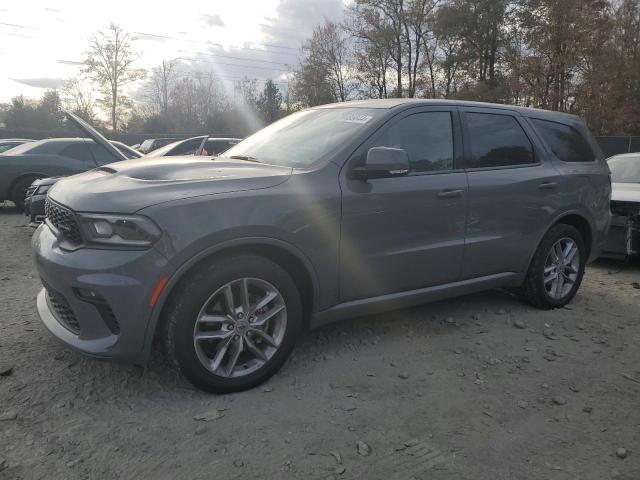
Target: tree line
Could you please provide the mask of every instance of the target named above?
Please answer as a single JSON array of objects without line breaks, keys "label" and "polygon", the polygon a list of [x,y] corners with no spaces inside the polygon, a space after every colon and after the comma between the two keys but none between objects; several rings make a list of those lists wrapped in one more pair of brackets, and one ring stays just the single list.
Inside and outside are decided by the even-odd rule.
[{"label": "tree line", "polygon": [[[96,35],[89,44],[79,77],[67,81],[61,89],[46,91],[39,101],[16,97],[0,113],[5,126],[50,129],[61,123],[60,105],[89,120],[114,130],[148,133],[179,132],[212,132],[243,136],[293,111],[320,104],[370,98],[444,98],[485,101],[569,112],[584,117],[597,135],[640,135],[640,0],[351,0],[346,4],[340,23],[326,20],[319,24],[302,46],[298,68],[276,79],[257,80],[248,78],[228,81],[211,72],[194,70],[182,60],[168,59],[149,71],[137,68],[133,37],[115,25]],[[137,84],[136,101],[124,93]],[[102,110],[104,122],[95,113]]]},{"label": "tree line", "polygon": [[306,106],[362,98],[414,97],[419,98],[446,98],[485,101],[570,112],[583,116],[596,134],[640,134],[640,0],[352,0],[345,8],[344,21],[340,23],[326,21],[318,26],[305,44],[300,68],[296,71],[291,94],[294,100]]}]

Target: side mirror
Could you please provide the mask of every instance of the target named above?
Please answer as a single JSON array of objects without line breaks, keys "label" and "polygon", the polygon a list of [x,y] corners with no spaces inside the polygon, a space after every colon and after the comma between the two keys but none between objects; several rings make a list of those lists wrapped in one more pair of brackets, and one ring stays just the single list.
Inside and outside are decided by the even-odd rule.
[{"label": "side mirror", "polygon": [[375,147],[368,150],[366,161],[364,166],[354,168],[351,172],[351,177],[360,180],[366,180],[380,178],[387,178],[407,175],[410,169],[408,156],[405,150],[396,148],[380,147]]}]

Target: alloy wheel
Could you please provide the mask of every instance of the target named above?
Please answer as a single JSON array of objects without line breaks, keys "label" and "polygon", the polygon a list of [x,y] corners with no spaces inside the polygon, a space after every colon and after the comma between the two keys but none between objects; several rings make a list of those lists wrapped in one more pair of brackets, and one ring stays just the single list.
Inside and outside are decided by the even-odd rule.
[{"label": "alloy wheel", "polygon": [[580,266],[580,254],[577,243],[570,238],[566,237],[557,241],[552,247],[549,252],[545,262],[544,273],[544,286],[549,297],[555,300],[561,300],[569,294],[574,286],[578,278]]},{"label": "alloy wheel", "polygon": [[200,311],[194,327],[193,341],[198,358],[205,368],[216,375],[228,378],[245,376],[259,369],[272,358],[279,348],[285,335],[287,319],[286,307],[282,294],[271,284],[263,280],[255,278],[240,278],[227,283],[210,296]]}]

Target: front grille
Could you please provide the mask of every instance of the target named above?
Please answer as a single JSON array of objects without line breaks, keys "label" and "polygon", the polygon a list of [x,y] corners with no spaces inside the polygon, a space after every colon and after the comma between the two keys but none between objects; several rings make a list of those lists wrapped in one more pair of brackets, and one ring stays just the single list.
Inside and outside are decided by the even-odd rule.
[{"label": "front grille", "polygon": [[53,309],[59,322],[67,329],[76,334],[80,334],[80,326],[74,313],[64,296],[47,286],[45,286],[49,303]]},{"label": "front grille", "polygon": [[78,223],[72,210],[69,209],[52,201],[47,197],[45,201],[45,216],[56,229],[62,233],[63,238],[71,244],[78,245],[82,243],[82,237]]}]

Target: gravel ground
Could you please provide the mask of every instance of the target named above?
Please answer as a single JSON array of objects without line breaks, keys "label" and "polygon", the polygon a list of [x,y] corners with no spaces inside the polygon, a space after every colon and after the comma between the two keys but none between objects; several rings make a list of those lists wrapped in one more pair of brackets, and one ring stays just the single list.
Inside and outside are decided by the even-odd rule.
[{"label": "gravel ground", "polygon": [[291,360],[267,385],[240,394],[217,396],[195,390],[156,353],[147,369],[86,359],[60,345],[38,321],[34,300],[41,286],[32,263],[25,217],[0,206],[0,363],[0,479],[108,479],[315,478],[358,479],[640,479],[640,288],[640,265],[599,262],[589,267],[580,293],[568,308],[545,313],[522,304],[504,292],[495,291],[333,325],[304,335]]}]

